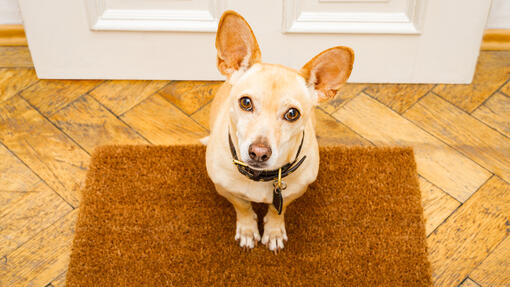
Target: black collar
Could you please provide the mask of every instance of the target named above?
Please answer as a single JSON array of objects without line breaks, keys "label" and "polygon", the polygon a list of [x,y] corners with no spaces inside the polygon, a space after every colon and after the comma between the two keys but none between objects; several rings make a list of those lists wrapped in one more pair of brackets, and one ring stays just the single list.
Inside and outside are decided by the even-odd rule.
[{"label": "black collar", "polygon": [[281,179],[287,176],[293,172],[303,163],[307,156],[303,156],[298,162],[297,160],[301,150],[303,144],[304,138],[304,130],[301,142],[294,160],[291,162],[284,165],[278,169],[272,170],[255,170],[251,168],[246,164],[238,159],[236,151],[229,132],[228,136],[231,153],[233,158],[233,162],[237,167],[240,173],[244,175],[250,179],[254,181],[273,181],[278,179],[279,170],[281,173]]}]

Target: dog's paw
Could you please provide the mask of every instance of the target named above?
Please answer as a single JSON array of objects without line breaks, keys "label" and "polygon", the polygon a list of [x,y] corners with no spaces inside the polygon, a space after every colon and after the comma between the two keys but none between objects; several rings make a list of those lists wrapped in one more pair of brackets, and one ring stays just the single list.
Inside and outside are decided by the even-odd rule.
[{"label": "dog's paw", "polygon": [[239,221],[237,222],[235,240],[239,240],[240,247],[249,249],[253,248],[257,243],[261,239],[256,220],[252,220],[248,222],[243,222]]},{"label": "dog's paw", "polygon": [[272,221],[265,218],[264,231],[261,242],[266,245],[268,249],[276,253],[280,250],[284,248],[284,244],[283,242],[288,240],[283,219],[280,223],[279,221],[275,222],[275,220]]},{"label": "dog's paw", "polygon": [[209,136],[205,136],[207,137],[204,137],[199,140],[201,144],[202,143],[203,145],[207,145],[209,140]]}]

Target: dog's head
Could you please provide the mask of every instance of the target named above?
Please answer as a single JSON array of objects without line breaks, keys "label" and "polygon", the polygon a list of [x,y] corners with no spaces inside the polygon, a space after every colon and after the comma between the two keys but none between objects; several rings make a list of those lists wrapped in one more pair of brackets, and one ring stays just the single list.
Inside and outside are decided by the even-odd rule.
[{"label": "dog's head", "polygon": [[313,58],[298,71],[279,65],[262,63],[260,50],[256,39],[248,23],[238,14],[232,11],[226,11],[221,18],[216,36],[217,64],[219,70],[227,79],[231,86],[229,99],[230,103],[230,127],[240,152],[240,159],[256,169],[275,169],[292,160],[299,146],[303,132],[313,115],[314,106],[335,96],[337,90],[348,78],[352,70],[354,55],[351,49],[346,47],[335,47],[324,51]]}]

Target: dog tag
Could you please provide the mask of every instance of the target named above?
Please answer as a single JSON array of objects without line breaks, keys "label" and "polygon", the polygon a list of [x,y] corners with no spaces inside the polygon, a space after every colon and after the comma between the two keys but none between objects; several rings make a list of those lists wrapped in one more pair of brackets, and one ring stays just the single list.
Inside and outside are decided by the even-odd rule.
[{"label": "dog tag", "polygon": [[281,214],[283,205],[283,199],[282,192],[281,188],[277,185],[276,185],[273,190],[273,204],[279,215]]}]

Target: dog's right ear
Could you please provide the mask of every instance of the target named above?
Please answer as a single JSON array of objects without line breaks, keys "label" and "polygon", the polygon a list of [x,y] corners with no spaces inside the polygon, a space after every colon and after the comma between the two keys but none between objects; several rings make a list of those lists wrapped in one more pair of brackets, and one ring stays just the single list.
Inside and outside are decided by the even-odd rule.
[{"label": "dog's right ear", "polygon": [[229,10],[223,13],[218,26],[218,30],[216,36],[216,41],[215,45],[217,50],[217,65],[218,69],[221,73],[229,78],[235,71],[245,71],[254,64],[261,61],[260,50],[256,39],[249,25],[244,18],[234,11]]}]

